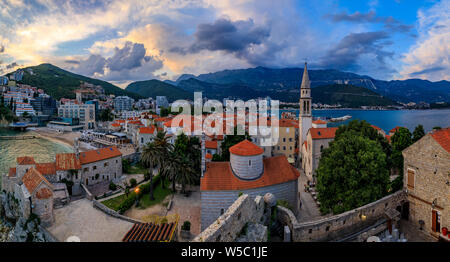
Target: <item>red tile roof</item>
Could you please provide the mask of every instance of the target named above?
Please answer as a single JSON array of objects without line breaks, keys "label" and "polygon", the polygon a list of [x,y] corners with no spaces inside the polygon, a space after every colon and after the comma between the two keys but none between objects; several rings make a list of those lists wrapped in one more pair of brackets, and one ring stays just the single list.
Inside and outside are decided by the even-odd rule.
[{"label": "red tile roof", "polygon": [[264,150],[258,146],[248,140],[243,140],[243,141],[229,148],[229,152],[236,155],[245,156],[252,156],[261,154],[265,151]]},{"label": "red tile roof", "polygon": [[88,151],[80,153],[80,162],[81,164],[85,164],[99,161],[107,159],[121,156],[122,154],[118,148],[114,146],[110,147],[93,150]]},{"label": "red tile roof", "polygon": [[435,141],[439,143],[443,149],[450,153],[450,127],[449,127],[435,131],[432,132],[431,135]]},{"label": "red tile roof", "polygon": [[338,128],[336,127],[328,127],[326,128],[310,128],[309,131],[311,133],[312,139],[327,139],[334,138],[335,136],[335,134]]},{"label": "red tile roof", "polygon": [[[279,119],[279,127],[298,127],[298,124],[294,121],[290,119]],[[268,125],[269,127],[269,122],[270,122],[272,121],[268,121]]]},{"label": "red tile roof", "polygon": [[70,170],[81,169],[81,164],[79,159],[77,159],[75,154],[73,153],[62,153],[60,154],[56,154],[56,158],[55,162],[56,170]]},{"label": "red tile roof", "polygon": [[35,190],[42,182],[46,183],[50,188],[51,186],[51,185],[43,175],[33,167],[29,169],[27,173],[23,176],[22,181],[25,186],[30,194],[32,194]]},{"label": "red tile roof", "polygon": [[216,149],[218,148],[218,144],[217,141],[205,141],[205,148],[212,149]]},{"label": "red tile roof", "polygon": [[112,123],[111,126],[115,127],[119,127],[122,126],[118,123]]},{"label": "red tile roof", "polygon": [[131,228],[122,239],[123,242],[162,242],[171,241],[174,235],[176,228],[177,223],[165,223],[161,224],[145,223],[139,224],[134,224],[132,228]]},{"label": "red tile roof", "polygon": [[34,158],[29,156],[25,156],[23,157],[18,157],[17,160],[17,164],[22,165],[34,165],[35,163]]},{"label": "red tile roof", "polygon": [[154,134],[155,132],[155,127],[151,126],[149,127],[143,127],[139,128],[139,133],[142,134]]},{"label": "red tile roof", "polygon": [[370,126],[377,130],[381,130],[381,128],[374,125],[372,125]]},{"label": "red tile roof", "polygon": [[319,119],[314,121],[311,123],[318,124],[324,124],[328,123],[322,120]]},{"label": "red tile roof", "polygon": [[208,159],[212,159],[213,158],[212,154],[208,153],[207,153],[205,157]]},{"label": "red tile roof", "polygon": [[391,132],[389,133],[394,133],[398,131],[401,127],[397,126],[389,131]]},{"label": "red tile roof", "polygon": [[36,193],[36,197],[39,199],[47,199],[53,196],[53,194],[51,190],[47,188],[43,188],[41,189]]},{"label": "red tile roof", "polygon": [[389,143],[391,142],[391,136],[389,135],[387,135],[385,136]]},{"label": "red tile roof", "polygon": [[56,166],[55,162],[51,162],[53,163],[37,163],[36,165],[36,169],[43,175],[55,175],[56,173]]},{"label": "red tile roof", "polygon": [[242,180],[235,176],[233,173],[229,162],[211,162],[207,163],[207,171],[201,179],[200,188],[203,191],[241,190],[264,187],[284,183],[295,180],[300,176],[299,171],[289,164],[285,155],[274,156],[263,160],[264,172],[260,178],[253,180]]},{"label": "red tile roof", "polygon": [[8,176],[11,177],[15,177],[16,175],[16,168],[14,167],[15,168],[10,168],[9,171]]}]

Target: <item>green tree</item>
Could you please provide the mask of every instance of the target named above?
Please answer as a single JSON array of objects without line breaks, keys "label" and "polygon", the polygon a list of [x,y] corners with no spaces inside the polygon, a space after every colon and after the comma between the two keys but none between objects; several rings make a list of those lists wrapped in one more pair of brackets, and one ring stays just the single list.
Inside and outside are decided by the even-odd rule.
[{"label": "green tree", "polygon": [[412,142],[414,143],[415,142],[422,138],[424,135],[425,137],[425,132],[423,126],[419,124],[415,129],[413,132]]},{"label": "green tree", "polygon": [[230,157],[229,148],[244,140],[252,140],[246,131],[244,135],[237,135],[238,131],[238,127],[236,127],[235,126],[233,135],[227,135],[221,145],[221,152],[220,161],[230,161]]},{"label": "green tree", "polygon": [[168,108],[162,107],[160,109],[160,115],[161,117],[165,117],[169,115],[170,112]]},{"label": "green tree", "polygon": [[363,136],[354,134],[353,132],[340,133],[339,138],[330,143],[330,147],[324,150],[317,170],[317,186],[318,198],[321,204],[320,211],[325,214],[331,211],[335,214],[337,214],[359,207],[379,199],[387,194],[389,182],[389,172],[386,160],[386,156],[381,145],[375,141]]},{"label": "green tree", "polygon": [[99,115],[99,119],[100,121],[105,122],[114,120],[114,116],[110,108],[106,108],[108,109],[104,109],[100,111]]},{"label": "green tree", "polygon": [[404,159],[402,153],[402,151],[408,147],[413,143],[412,139],[412,135],[407,128],[402,127],[396,132],[395,132],[391,139],[391,143],[393,151],[391,157],[393,170],[399,175],[392,183],[392,190],[397,191],[403,187],[403,171]]},{"label": "green tree", "polygon": [[161,157],[159,156],[159,152],[157,147],[154,142],[152,142],[145,145],[141,156],[141,163],[145,166],[149,168],[150,180],[149,184],[150,184],[149,194],[150,198],[150,200],[154,200],[155,199],[153,193],[153,170],[161,164]]}]

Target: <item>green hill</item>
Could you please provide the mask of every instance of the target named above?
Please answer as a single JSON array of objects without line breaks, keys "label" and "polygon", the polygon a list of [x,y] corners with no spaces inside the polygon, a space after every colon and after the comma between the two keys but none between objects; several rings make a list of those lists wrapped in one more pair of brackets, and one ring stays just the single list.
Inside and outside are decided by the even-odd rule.
[{"label": "green hill", "polygon": [[79,88],[81,82],[87,82],[96,85],[102,86],[106,94],[113,94],[117,96],[122,95],[126,95],[136,99],[141,98],[138,94],[131,93],[105,81],[95,79],[72,73],[50,64],[41,64],[41,65],[24,68],[24,75],[23,80],[19,82],[40,88],[56,99],[65,98],[75,98],[75,94],[73,91]]},{"label": "green hill", "polygon": [[188,99],[193,100],[193,93],[189,92],[170,84],[154,79],[150,80],[134,82],[128,85],[125,90],[131,92],[138,94],[144,97],[151,97],[155,98],[157,96],[166,96],[169,101],[172,102],[179,99]]},{"label": "green hill", "polygon": [[363,106],[380,106],[397,105],[397,103],[370,90],[365,88],[351,85],[343,85],[335,84],[333,85],[319,86],[311,89],[313,99],[313,103],[334,104],[340,104],[345,107],[357,108]]}]

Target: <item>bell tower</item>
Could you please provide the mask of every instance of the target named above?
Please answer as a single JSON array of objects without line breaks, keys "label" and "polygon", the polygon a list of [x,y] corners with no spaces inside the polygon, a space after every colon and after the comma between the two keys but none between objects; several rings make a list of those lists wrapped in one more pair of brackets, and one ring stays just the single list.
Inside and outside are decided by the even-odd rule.
[{"label": "bell tower", "polygon": [[308,131],[312,126],[312,118],[311,105],[312,99],[311,95],[310,82],[307,69],[307,64],[305,61],[305,65],[300,90],[300,99],[299,103],[300,108],[299,117],[299,153],[301,158],[303,144],[307,139],[307,135]]}]

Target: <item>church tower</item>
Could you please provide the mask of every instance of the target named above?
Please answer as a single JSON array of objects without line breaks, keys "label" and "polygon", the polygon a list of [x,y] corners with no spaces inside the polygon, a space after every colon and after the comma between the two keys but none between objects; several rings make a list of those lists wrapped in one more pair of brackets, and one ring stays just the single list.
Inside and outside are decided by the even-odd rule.
[{"label": "church tower", "polygon": [[303,143],[307,140],[307,135],[308,131],[312,126],[312,119],[311,104],[312,100],[311,95],[310,82],[307,69],[307,64],[305,61],[305,65],[300,90],[300,99],[299,104],[300,102],[299,123],[299,146],[300,158],[302,157],[301,155]]}]

